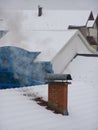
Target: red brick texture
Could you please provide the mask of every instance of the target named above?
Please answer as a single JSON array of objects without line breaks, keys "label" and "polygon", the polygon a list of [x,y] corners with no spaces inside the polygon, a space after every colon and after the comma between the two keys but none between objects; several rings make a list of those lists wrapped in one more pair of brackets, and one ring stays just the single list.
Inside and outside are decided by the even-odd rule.
[{"label": "red brick texture", "polygon": [[68,104],[67,99],[68,101],[68,84],[63,82],[51,82],[53,83],[49,83],[48,90],[48,102],[49,106],[55,109],[59,112],[63,114],[65,114],[67,115],[68,113],[66,114],[67,110]]}]

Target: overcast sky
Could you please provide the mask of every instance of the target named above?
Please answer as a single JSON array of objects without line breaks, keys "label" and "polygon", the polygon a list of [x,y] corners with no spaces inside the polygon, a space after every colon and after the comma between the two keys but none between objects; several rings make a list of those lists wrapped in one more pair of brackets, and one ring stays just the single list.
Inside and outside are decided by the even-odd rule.
[{"label": "overcast sky", "polygon": [[44,7],[46,9],[66,9],[64,10],[69,9],[75,9],[73,10],[77,9],[80,10],[78,9],[93,10],[96,12],[98,12],[98,0],[0,0],[0,8],[5,9],[36,9],[38,5],[40,5]]}]

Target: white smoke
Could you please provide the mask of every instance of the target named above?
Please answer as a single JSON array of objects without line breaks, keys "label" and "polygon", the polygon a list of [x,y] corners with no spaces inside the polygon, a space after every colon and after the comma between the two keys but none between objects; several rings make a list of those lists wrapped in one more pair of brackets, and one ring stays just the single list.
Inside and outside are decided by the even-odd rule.
[{"label": "white smoke", "polygon": [[8,38],[7,40],[6,38],[6,44],[7,42],[9,46],[9,42],[11,46],[15,46],[20,47],[20,46],[24,48],[28,47],[26,46],[28,45],[24,42],[27,38],[25,34],[24,36],[23,29],[23,24],[24,18],[23,11],[8,10],[0,10],[0,19],[3,19],[3,22],[5,22],[5,30],[8,30],[10,34]]}]

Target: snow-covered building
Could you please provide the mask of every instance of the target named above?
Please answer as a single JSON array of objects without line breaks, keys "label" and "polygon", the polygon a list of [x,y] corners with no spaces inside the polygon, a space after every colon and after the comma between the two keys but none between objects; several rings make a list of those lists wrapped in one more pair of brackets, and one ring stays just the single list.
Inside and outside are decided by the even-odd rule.
[{"label": "snow-covered building", "polygon": [[3,130],[28,130],[26,129],[33,130],[31,129],[40,130],[52,130],[50,129],[57,130],[66,130],[64,129],[71,130],[97,130],[98,128],[98,76],[98,65],[98,57],[86,57],[78,56],[72,61],[64,72],[64,73],[69,72],[70,72],[73,78],[72,84],[69,86],[68,99],[68,104],[69,116],[63,116],[60,114],[56,114],[49,110],[47,110],[45,106],[42,106],[38,105],[39,102],[36,103],[34,99],[38,97],[40,97],[46,101],[48,100],[48,86],[46,85],[42,86],[30,87],[29,88],[13,89],[8,90],[8,89],[4,90],[0,90],[0,129]]},{"label": "snow-covered building", "polygon": [[[36,57],[36,61],[48,61],[52,62],[54,71],[57,73],[62,73],[64,69],[77,53],[96,53],[88,44],[86,40],[80,32],[75,30],[68,30],[69,25],[73,25],[75,26],[82,27],[86,26],[88,21],[93,19],[93,15],[91,11],[49,11],[41,10],[43,15],[39,16],[38,14],[38,10],[31,10],[17,11],[13,11],[13,12],[9,10],[10,11],[4,11],[2,15],[3,18],[3,15],[5,20],[6,18],[5,26],[9,31],[0,41],[0,46],[15,46],[26,49],[30,51],[36,51],[41,52],[37,58]],[[61,67],[58,66],[62,65],[61,66]]]},{"label": "snow-covered building", "polygon": [[[69,116],[67,117],[63,116],[59,114],[54,114],[52,111],[46,110],[46,108],[38,105],[34,100],[36,97],[40,97],[47,101],[47,97],[48,89],[47,85],[43,86],[39,86],[27,88],[6,90],[0,90],[0,130],[25,130],[29,129],[30,130],[34,129],[39,130],[66,130],[64,129],[71,130],[75,129],[80,130],[98,130],[98,100],[97,96],[98,92],[98,81],[97,77],[98,73],[96,70],[98,70],[98,62],[97,57],[85,57],[81,56],[75,57],[77,53],[78,54],[92,54],[97,53],[88,43],[84,37],[79,31],[75,30],[67,30],[66,26],[63,20],[64,16],[63,14],[61,20],[58,16],[60,12],[57,13],[55,19],[52,11],[48,11],[52,14],[49,13],[50,20],[45,17],[47,16],[43,11],[43,15],[40,17],[37,16],[37,12],[32,11],[25,11],[24,15],[20,13],[16,15],[15,20],[13,16],[14,12],[10,12],[12,13],[10,18],[11,22],[10,21],[6,14],[5,17],[8,19],[7,24],[9,31],[5,36],[0,39],[0,47],[5,46],[14,46],[26,49],[32,52],[35,51],[41,52],[35,60],[36,61],[51,61],[54,69],[56,73],[67,73],[67,72],[71,74],[73,78],[73,82],[69,88],[69,102],[68,106],[69,110]],[[80,16],[79,20],[79,24],[81,24],[80,20],[84,20]],[[55,22],[51,23],[53,19]],[[73,17],[73,20],[77,21]],[[28,14],[27,12],[32,12]],[[81,15],[77,15],[78,17]]]},{"label": "snow-covered building", "polygon": [[[96,19],[96,16],[94,16],[92,11],[74,11],[76,10],[68,11],[52,11],[54,10],[50,11],[45,11],[45,10],[41,8],[41,14],[39,17],[39,13],[40,11],[39,10],[34,12],[32,11],[31,13],[29,10],[29,15],[26,14],[28,14],[27,11],[23,13],[25,14],[25,15],[28,20],[25,22],[25,26],[30,29],[35,30],[59,30],[74,29],[78,29],[84,36],[88,41],[90,44],[91,45],[96,49],[97,41],[97,34],[96,21],[95,23]],[[34,24],[28,24],[29,18],[30,20],[32,16],[33,16],[32,20],[29,21],[33,23]],[[89,38],[93,37],[92,38],[92,39]],[[93,43],[92,41],[93,38]]]},{"label": "snow-covered building", "polygon": [[[89,27],[93,26],[94,20],[95,22],[96,17],[94,17],[93,12],[88,10],[83,11],[83,10],[51,10],[46,10],[42,9],[41,12],[42,12],[40,16],[39,15],[39,10],[23,10],[17,11],[5,10],[1,12],[1,19],[3,19],[7,21],[7,24],[8,28],[13,29],[17,29],[11,25],[14,21],[15,25],[16,23],[18,28],[18,26],[24,26],[22,27],[26,30],[65,30],[71,27],[74,29],[74,28]],[[79,30],[84,34],[86,33],[82,30]],[[20,28],[21,30],[21,27]]]},{"label": "snow-covered building", "polygon": [[[20,30],[18,31],[22,30],[20,29],[37,31],[40,30],[49,30],[53,31],[71,29],[78,29],[85,37],[90,43],[92,45],[96,46],[97,42],[97,29],[95,25],[94,27],[94,24],[96,20],[96,16],[94,16],[92,11],[87,11],[89,10],[83,11],[77,10],[79,11],[73,10],[63,10],[59,11],[55,10],[44,10],[43,8],[39,7],[38,10],[30,10],[16,11],[6,10],[1,12],[1,20],[4,20],[4,24],[5,22],[6,24],[3,25],[3,29],[5,25],[6,29],[12,30]],[[88,40],[92,37],[94,38],[93,42],[90,40]],[[40,12],[40,16],[39,14]]]},{"label": "snow-covered building", "polygon": [[52,63],[54,72],[57,73],[62,73],[65,68],[68,64],[75,56],[77,53],[81,54],[85,53],[86,54],[96,53],[96,52],[88,43],[80,32],[76,30],[68,30],[64,31],[27,31],[21,34],[25,38],[18,39],[16,34],[18,33],[16,32],[11,31],[4,36],[0,41],[0,46],[16,46],[22,48],[23,48],[32,52],[41,52],[37,57],[35,60],[36,61],[48,61]]}]

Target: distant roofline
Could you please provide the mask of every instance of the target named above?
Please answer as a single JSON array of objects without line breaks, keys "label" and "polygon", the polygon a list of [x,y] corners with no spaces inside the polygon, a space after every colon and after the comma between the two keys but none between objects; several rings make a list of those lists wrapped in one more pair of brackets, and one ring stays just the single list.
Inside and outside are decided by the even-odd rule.
[{"label": "distant roofline", "polygon": [[68,29],[77,29],[87,27],[85,25],[83,26],[71,25],[70,26],[69,24]]}]

